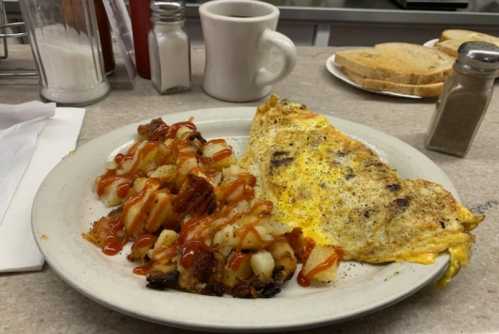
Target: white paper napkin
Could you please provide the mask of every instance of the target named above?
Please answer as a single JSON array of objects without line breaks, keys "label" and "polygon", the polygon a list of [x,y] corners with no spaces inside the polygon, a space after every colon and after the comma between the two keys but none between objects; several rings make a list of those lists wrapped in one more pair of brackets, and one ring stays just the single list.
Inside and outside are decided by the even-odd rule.
[{"label": "white paper napkin", "polygon": [[3,218],[18,185],[33,155],[39,134],[48,119],[53,116],[56,107],[54,103],[46,104],[36,101],[17,105],[0,105],[0,182],[0,225],[2,222]]},{"label": "white paper napkin", "polygon": [[[41,270],[44,260],[33,238],[31,227],[31,211],[32,203],[38,188],[49,171],[66,155],[75,148],[77,139],[82,125],[85,110],[77,108],[56,108],[54,116],[46,121],[45,127],[41,130],[31,160],[14,193],[0,225],[0,272],[7,272]],[[4,163],[2,158],[0,163]]]}]

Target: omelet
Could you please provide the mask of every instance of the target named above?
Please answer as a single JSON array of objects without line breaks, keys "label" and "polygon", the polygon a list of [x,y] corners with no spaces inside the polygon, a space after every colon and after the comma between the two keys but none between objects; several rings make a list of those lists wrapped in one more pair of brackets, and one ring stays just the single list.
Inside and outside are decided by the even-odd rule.
[{"label": "omelet", "polygon": [[402,178],[372,150],[364,144],[353,139],[331,125],[327,118],[311,111],[304,105],[280,100],[274,95],[258,108],[251,127],[249,146],[239,163],[257,177],[256,196],[261,199],[272,201],[274,206],[273,219],[292,226],[301,228],[306,236],[314,239],[317,244],[340,246],[344,252],[343,259],[376,264],[404,261],[426,264],[433,263],[439,254],[448,252],[451,258],[449,267],[441,282],[446,283],[468,262],[474,238],[470,232],[485,218],[473,213],[458,203],[454,197],[439,184],[419,179],[411,180]]}]

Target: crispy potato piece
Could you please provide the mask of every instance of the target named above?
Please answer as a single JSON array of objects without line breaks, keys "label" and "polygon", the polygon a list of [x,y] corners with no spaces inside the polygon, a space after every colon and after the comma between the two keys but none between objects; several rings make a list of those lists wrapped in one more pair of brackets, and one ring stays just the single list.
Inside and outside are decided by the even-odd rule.
[{"label": "crispy potato piece", "polygon": [[301,276],[305,278],[309,281],[309,284],[321,284],[333,282],[335,280],[337,267],[342,257],[342,252],[337,247],[331,246],[324,246],[316,245],[311,252],[304,264],[302,269]]}]

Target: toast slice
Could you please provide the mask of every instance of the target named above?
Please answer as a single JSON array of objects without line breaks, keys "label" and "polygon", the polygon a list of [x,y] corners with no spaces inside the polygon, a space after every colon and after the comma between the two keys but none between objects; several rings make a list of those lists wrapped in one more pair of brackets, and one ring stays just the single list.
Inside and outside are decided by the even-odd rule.
[{"label": "toast slice", "polygon": [[499,43],[499,38],[495,36],[483,33],[468,30],[456,29],[449,29],[443,31],[440,37],[440,41],[450,40],[473,41],[483,41],[495,44]]},{"label": "toast slice", "polygon": [[430,84],[418,85],[404,84],[387,81],[365,78],[342,67],[342,72],[352,81],[366,89],[376,91],[386,91],[403,94],[412,95],[423,97],[437,97],[442,93],[443,87],[443,82],[434,83]]},{"label": "toast slice", "polygon": [[435,47],[439,50],[453,57],[457,57],[458,53],[458,48],[459,50],[460,45],[466,42],[466,40],[462,40],[451,39],[447,40],[441,41],[435,44]]},{"label": "toast slice", "polygon": [[350,72],[364,78],[402,84],[417,85],[423,85],[444,82],[451,71],[454,59],[448,55],[434,48],[429,48],[415,44],[403,43],[383,43],[375,45],[373,48],[361,48],[337,52],[335,58],[336,63]]},{"label": "toast slice", "polygon": [[440,40],[435,46],[439,50],[453,57],[457,57],[459,47],[464,43],[470,41],[481,41],[491,43],[497,45],[499,48],[499,38],[494,36],[482,33],[472,31],[464,30],[452,29],[443,31],[441,35]]}]

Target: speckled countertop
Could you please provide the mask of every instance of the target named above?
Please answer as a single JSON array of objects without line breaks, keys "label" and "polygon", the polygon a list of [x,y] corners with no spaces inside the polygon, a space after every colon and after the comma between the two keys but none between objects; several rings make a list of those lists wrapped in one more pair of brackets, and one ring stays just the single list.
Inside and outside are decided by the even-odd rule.
[{"label": "speckled countertop", "polygon": [[[330,48],[300,48],[297,66],[289,77],[274,87],[275,93],[304,103],[317,112],[330,114],[379,129],[412,145],[426,154],[448,174],[458,190],[465,205],[488,214],[486,220],[475,232],[477,239],[471,264],[445,289],[428,286],[400,303],[366,317],[335,325],[306,331],[312,333],[499,333],[499,117],[499,89],[496,88],[491,105],[470,153],[465,160],[427,151],[423,147],[424,136],[434,109],[434,103],[385,97],[356,90],[338,81],[326,72],[324,62],[334,50]],[[139,333],[143,332],[188,333],[193,332],[165,327],[135,319],[108,309],[88,299],[67,285],[46,265],[41,272],[14,274],[0,274],[0,333]],[[158,96],[149,81],[138,79],[134,90],[116,89],[104,100],[87,108],[87,113],[79,141],[80,144],[121,126],[147,118],[192,109],[232,105],[210,98],[201,91],[200,86],[204,53],[202,49],[193,49],[193,89],[190,93],[168,96]],[[37,81],[30,79],[0,79],[0,103],[19,103],[39,98]],[[30,67],[30,52],[23,47],[11,50],[11,57],[17,59],[0,62],[0,71],[8,67]]]}]

